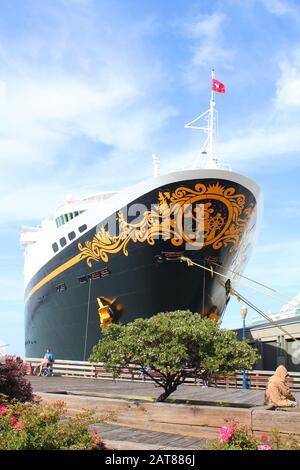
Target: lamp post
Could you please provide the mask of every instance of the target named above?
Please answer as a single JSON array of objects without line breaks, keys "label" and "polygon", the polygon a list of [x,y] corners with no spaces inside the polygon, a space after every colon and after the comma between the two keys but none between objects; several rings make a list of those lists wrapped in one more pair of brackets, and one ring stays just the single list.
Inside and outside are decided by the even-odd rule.
[{"label": "lamp post", "polygon": [[[246,335],[245,322],[247,314],[247,308],[244,304],[241,308],[241,314],[243,321],[243,326],[242,339],[245,340],[246,340]],[[243,378],[242,387],[244,391],[245,389],[246,391],[247,387],[246,371],[244,368],[243,373]]]}]

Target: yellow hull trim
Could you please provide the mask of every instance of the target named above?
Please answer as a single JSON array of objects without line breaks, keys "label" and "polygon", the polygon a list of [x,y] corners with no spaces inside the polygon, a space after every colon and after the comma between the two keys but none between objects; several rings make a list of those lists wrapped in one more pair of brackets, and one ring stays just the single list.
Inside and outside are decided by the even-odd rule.
[{"label": "yellow hull trim", "polygon": [[82,259],[81,253],[80,253],[75,256],[54,270],[45,277],[34,286],[31,290],[26,297],[24,302],[27,303],[31,296],[47,283],[54,278],[71,267],[80,262]]}]

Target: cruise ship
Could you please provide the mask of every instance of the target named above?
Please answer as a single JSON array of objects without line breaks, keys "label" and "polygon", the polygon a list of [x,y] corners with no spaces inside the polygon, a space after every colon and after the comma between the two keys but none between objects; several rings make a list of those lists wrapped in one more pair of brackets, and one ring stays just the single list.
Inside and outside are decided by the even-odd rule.
[{"label": "cruise ship", "polygon": [[[104,329],[112,322],[128,323],[139,317],[147,318],[160,312],[179,310],[189,310],[221,323],[230,295],[230,286],[235,284],[243,271],[254,243],[262,202],[262,193],[255,182],[222,166],[215,155],[214,142],[216,118],[215,95],[218,82],[212,73],[210,109],[185,126],[203,130],[208,133],[200,154],[206,163],[202,166],[160,174],[158,158],[153,157],[154,171],[151,178],[118,192],[99,192],[77,201],[70,196],[56,212],[52,220],[44,220],[39,227],[22,227],[21,242],[24,249],[25,353],[26,357],[42,357],[46,348],[52,349],[56,358],[72,360],[87,360],[93,347],[99,340]],[[203,120],[206,126],[197,126]]]}]

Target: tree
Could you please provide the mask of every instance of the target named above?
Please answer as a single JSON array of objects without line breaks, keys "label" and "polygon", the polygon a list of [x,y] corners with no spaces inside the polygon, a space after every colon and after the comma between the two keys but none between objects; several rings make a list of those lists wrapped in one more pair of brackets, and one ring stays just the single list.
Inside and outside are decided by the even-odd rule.
[{"label": "tree", "polygon": [[138,319],[126,325],[112,324],[103,332],[103,337],[93,349],[90,360],[97,362],[103,362],[106,369],[112,372],[115,377],[119,375],[121,369],[132,364],[138,365],[140,370],[160,386],[164,388],[164,392],[158,397],[157,401],[163,401],[180,385],[185,382],[187,375],[197,375],[204,370],[226,374],[231,373],[238,369],[250,369],[258,358],[257,352],[244,341],[239,341],[235,333],[218,327],[214,321],[201,318],[199,314],[194,314],[189,311],[177,311],[173,312],[161,313],[147,319]]}]

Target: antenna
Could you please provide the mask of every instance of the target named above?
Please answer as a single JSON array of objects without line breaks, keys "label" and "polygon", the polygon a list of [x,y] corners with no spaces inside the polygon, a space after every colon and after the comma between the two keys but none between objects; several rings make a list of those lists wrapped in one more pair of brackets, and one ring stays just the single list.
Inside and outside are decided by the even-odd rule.
[{"label": "antenna", "polygon": [[[220,83],[215,78],[215,73],[214,68],[211,72],[211,84],[212,82],[211,91],[210,105],[209,109],[184,126],[186,128],[195,129],[204,131],[207,135],[204,143],[201,148],[200,157],[198,156],[194,163],[193,167],[196,168],[200,166],[207,168],[220,168],[225,166],[220,164],[216,155],[215,147],[216,135],[217,114],[215,98],[215,91],[219,90],[215,86],[215,82]],[[206,121],[206,125],[198,126],[196,123],[203,120]],[[224,92],[225,88],[223,84],[220,84],[224,87],[218,91]]]},{"label": "antenna", "polygon": [[159,176],[160,172],[160,161],[157,157],[156,154],[153,153],[152,155],[153,171],[153,176],[154,178]]}]

